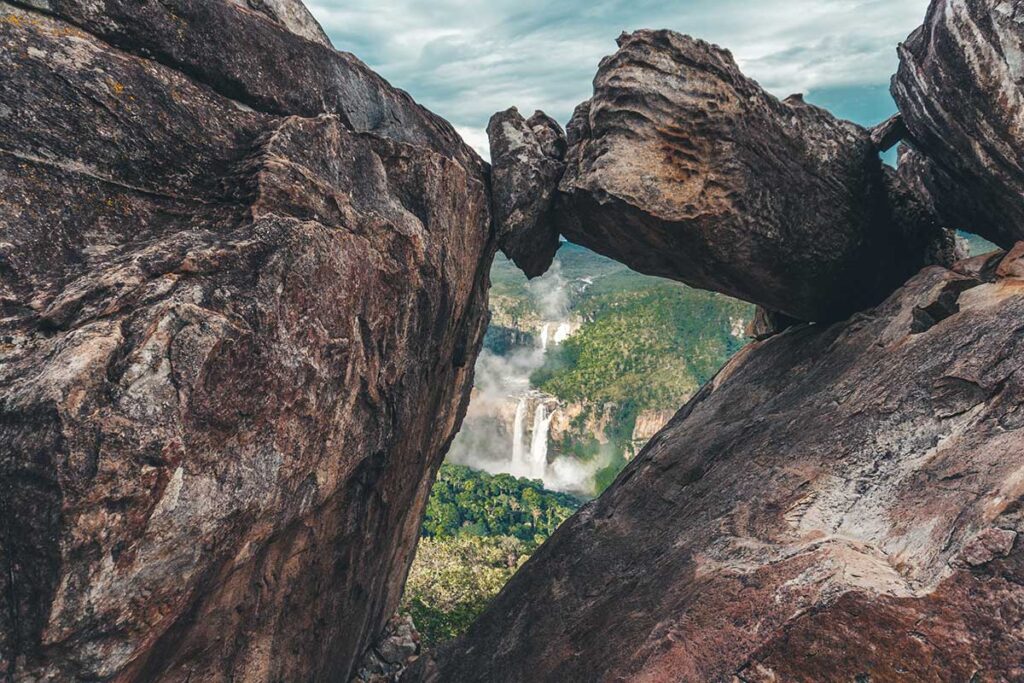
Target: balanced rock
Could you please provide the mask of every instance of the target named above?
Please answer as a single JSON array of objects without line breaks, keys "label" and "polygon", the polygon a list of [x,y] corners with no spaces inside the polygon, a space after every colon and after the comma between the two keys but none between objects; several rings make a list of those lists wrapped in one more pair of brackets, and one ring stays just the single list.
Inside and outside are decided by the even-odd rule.
[{"label": "balanced rock", "polygon": [[484,165],[443,123],[349,57],[291,32],[284,23],[232,1],[52,1],[46,12],[0,3],[0,302],[0,669],[9,680],[292,681],[349,679],[358,660],[397,608],[433,476],[464,413],[487,317],[486,273],[494,251]]},{"label": "balanced rock", "polygon": [[549,268],[560,245],[559,234],[550,215],[556,189],[565,169],[564,158],[566,150],[565,135],[558,123],[539,111],[526,121],[514,107],[492,116],[487,128],[492,163],[491,182],[493,214],[500,248],[530,278],[541,275]]},{"label": "balanced rock", "polygon": [[923,24],[899,48],[900,65],[891,87],[909,136],[909,142],[927,159],[928,167],[921,170],[921,183],[944,224],[974,232],[1006,248],[1024,237],[1024,80],[1024,4],[999,0],[932,0]]},{"label": "balanced rock", "polygon": [[[1020,456],[1024,449],[1024,280],[1016,276],[1017,254],[988,281],[935,266],[925,269],[876,308],[831,326],[802,325],[746,347],[671,420],[602,496],[565,523],[518,572],[463,638],[416,665],[404,681],[773,681],[1020,680],[1024,675],[1024,492]],[[963,272],[993,272],[987,265],[973,264]]]},{"label": "balanced rock", "polygon": [[781,102],[742,74],[728,52],[710,44],[668,31],[645,30],[619,37],[619,51],[601,62],[594,84],[594,98],[577,109],[567,131],[570,148],[554,211],[560,231],[570,240],[621,261],[636,270],[732,295],[800,320],[834,320],[877,303],[928,262],[929,244],[940,235],[931,217],[906,221],[904,213],[895,210],[876,144],[868,131],[793,96]]}]

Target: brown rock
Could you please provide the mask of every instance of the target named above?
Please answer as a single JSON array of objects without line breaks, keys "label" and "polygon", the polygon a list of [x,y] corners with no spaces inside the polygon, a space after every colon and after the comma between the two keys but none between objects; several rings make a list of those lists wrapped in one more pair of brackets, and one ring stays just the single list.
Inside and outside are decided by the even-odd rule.
[{"label": "brown rock", "polygon": [[895,114],[883,122],[870,129],[870,135],[872,143],[881,151],[887,151],[900,142],[906,136],[906,131],[901,114]]},{"label": "brown rock", "polygon": [[[288,32],[262,14],[229,2],[53,2],[48,6],[83,25],[0,2],[0,302],[0,669],[9,680],[275,681],[345,680],[397,606],[432,476],[462,418],[486,321],[486,275],[494,249],[483,165],[434,118],[347,58]],[[295,82],[272,80],[317,64],[325,69]],[[381,95],[367,105],[358,95]]]},{"label": "brown rock", "polygon": [[1024,278],[1024,240],[1015,244],[1011,250],[1001,259],[996,270],[996,276],[1003,277]]},{"label": "brown rock", "polygon": [[1021,153],[1021,131],[1024,126],[1024,76],[1020,56],[1024,47],[1024,5],[1000,0],[932,0],[924,22],[899,48],[900,65],[891,88],[914,146],[925,155],[933,167],[922,174],[922,180],[944,224],[977,233],[1007,249],[1024,236],[1024,163]]},{"label": "brown rock", "polygon": [[[1015,278],[982,283],[938,267],[925,269],[878,307],[833,326],[807,325],[746,347],[650,443],[602,497],[584,507],[541,547],[460,640],[414,667],[405,680],[459,681],[776,681],[1017,680],[1024,677],[1024,546],[1013,539],[1024,527],[1020,453],[1024,452],[1024,289]],[[931,309],[951,291],[959,292],[945,316],[922,328],[915,312]]]},{"label": "brown rock", "polygon": [[577,109],[569,126],[567,167],[555,208],[559,228],[568,239],[623,262],[638,271],[729,294],[801,320],[834,320],[879,302],[928,261],[930,243],[940,235],[929,214],[900,211],[869,131],[804,102],[798,95],[781,102],[741,74],[727,50],[671,32],[646,30],[620,36],[618,53],[601,61],[591,102]]},{"label": "brown rock", "polygon": [[237,106],[275,115],[317,116],[323,112],[337,114],[348,128],[442,151],[479,173],[485,166],[449,123],[420,106],[405,92],[394,88],[352,54],[336,51],[320,41],[295,40],[295,21],[268,21],[267,11],[278,19],[299,0],[253,0],[263,11],[248,10],[235,0],[166,0],[154,1],[125,0],[14,0],[12,4],[44,10],[125,51],[165,64],[236,102]]},{"label": "brown rock", "polygon": [[1018,532],[1010,529],[990,528],[980,532],[965,548],[961,559],[967,564],[973,567],[984,565],[1000,557],[1006,557],[1011,553]]},{"label": "brown rock", "polygon": [[755,315],[746,328],[746,335],[755,340],[760,341],[780,333],[801,322],[786,316],[766,309],[758,305],[755,309]]},{"label": "brown rock", "polygon": [[491,179],[493,214],[501,250],[530,278],[542,275],[549,268],[560,245],[558,230],[552,222],[550,214],[554,195],[565,168],[564,157],[566,149],[565,136],[557,122],[539,111],[526,121],[514,107],[492,116],[487,129],[490,146],[492,168]]}]

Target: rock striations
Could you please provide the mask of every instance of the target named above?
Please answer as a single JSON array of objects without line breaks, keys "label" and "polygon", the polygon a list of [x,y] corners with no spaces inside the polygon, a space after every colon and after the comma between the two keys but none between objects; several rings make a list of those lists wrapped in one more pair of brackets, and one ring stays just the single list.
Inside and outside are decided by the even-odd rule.
[{"label": "rock striations", "polygon": [[930,6],[923,26],[910,35],[899,51],[900,67],[892,82],[892,93],[898,104],[912,145],[926,157],[918,162],[926,167],[918,172],[927,194],[945,225],[976,232],[1007,249],[1024,237],[1024,157],[1021,146],[1024,124],[1024,3],[1004,0],[935,0]]},{"label": "rock striations", "polygon": [[0,676],[10,680],[228,681],[345,680],[397,606],[433,474],[461,421],[487,317],[487,271],[494,252],[484,165],[448,126],[353,59],[333,50],[299,2],[55,0],[0,5],[0,300]]}]

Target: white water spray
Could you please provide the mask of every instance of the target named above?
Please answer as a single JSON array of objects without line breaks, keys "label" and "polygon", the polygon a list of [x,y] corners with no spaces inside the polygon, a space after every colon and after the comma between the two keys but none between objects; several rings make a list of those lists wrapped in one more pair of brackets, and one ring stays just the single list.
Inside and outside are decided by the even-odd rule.
[{"label": "white water spray", "polygon": [[524,443],[525,429],[525,416],[527,408],[527,398],[524,396],[519,399],[513,423],[513,433],[512,460],[511,469],[513,473],[524,471],[526,466],[525,459]]},{"label": "white water spray", "polygon": [[543,352],[547,350],[549,335],[550,328],[550,324],[544,324],[541,331],[541,348]]},{"label": "white water spray", "polygon": [[537,405],[534,415],[533,431],[529,461],[529,479],[543,479],[546,473],[547,465],[548,435],[550,424],[554,414],[548,416],[546,408],[542,402]]},{"label": "white water spray", "polygon": [[561,322],[558,326],[553,337],[553,342],[557,345],[561,344],[570,336],[572,328],[570,322]]}]

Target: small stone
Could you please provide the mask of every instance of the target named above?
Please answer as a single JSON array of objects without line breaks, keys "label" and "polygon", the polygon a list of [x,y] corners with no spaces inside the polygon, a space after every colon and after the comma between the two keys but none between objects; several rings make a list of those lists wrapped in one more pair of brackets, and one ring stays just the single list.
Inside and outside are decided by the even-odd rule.
[{"label": "small stone", "polygon": [[977,534],[971,542],[964,547],[961,556],[964,562],[969,565],[975,567],[986,564],[999,557],[1006,557],[1012,549],[1017,535],[1016,531],[1002,528],[988,528]]},{"label": "small stone", "polygon": [[1024,241],[1019,241],[1013,247],[1002,259],[996,269],[996,276],[1002,278],[1024,278]]}]

